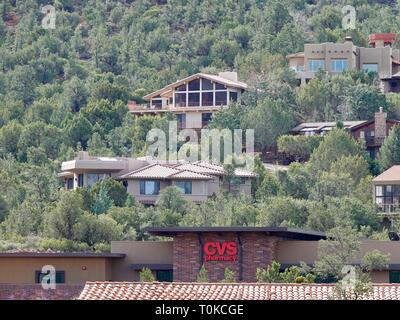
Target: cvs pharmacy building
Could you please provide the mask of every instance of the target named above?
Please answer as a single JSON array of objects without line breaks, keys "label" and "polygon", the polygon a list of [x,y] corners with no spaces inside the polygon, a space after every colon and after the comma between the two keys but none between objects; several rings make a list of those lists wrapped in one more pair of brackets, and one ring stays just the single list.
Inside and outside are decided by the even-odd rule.
[{"label": "cvs pharmacy building", "polygon": [[[326,238],[323,233],[285,228],[257,227],[215,227],[185,228],[179,227],[177,228],[152,228],[146,229],[150,234],[165,237],[171,237],[173,241],[163,242],[145,242],[148,248],[147,253],[155,252],[154,263],[133,263],[130,267],[138,271],[144,267],[148,267],[156,273],[162,271],[172,273],[173,281],[186,282],[195,282],[200,268],[204,265],[208,273],[210,282],[219,281],[224,278],[224,272],[226,268],[234,271],[238,281],[249,282],[255,282],[256,268],[264,268],[274,260],[279,261],[283,256],[287,256],[283,264],[293,265],[303,261],[314,263],[313,254],[316,250],[317,241]],[[167,250],[169,254],[164,254],[164,261],[159,260],[161,250],[151,249],[152,245],[163,245],[163,251]],[[123,246],[115,247],[119,243],[114,243],[113,251],[116,250],[120,253],[125,253],[129,257],[129,253],[123,251]],[[299,261],[299,254],[293,256],[291,251],[302,250]],[[145,260],[150,261],[148,256]]]}]

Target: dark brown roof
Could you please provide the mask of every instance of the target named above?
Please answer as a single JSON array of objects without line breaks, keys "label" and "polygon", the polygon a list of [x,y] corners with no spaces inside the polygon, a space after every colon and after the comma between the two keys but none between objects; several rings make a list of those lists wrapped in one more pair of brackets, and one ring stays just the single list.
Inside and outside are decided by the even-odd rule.
[{"label": "dark brown roof", "polygon": [[112,253],[101,253],[79,252],[2,252],[0,254],[0,258],[124,258],[126,254]]},{"label": "dark brown roof", "polygon": [[180,233],[220,233],[224,232],[243,233],[251,233],[255,232],[287,238],[302,240],[318,240],[326,238],[325,234],[321,232],[297,229],[292,228],[280,227],[168,227],[164,228],[158,227],[150,227],[146,229],[149,233],[160,236],[173,236]]},{"label": "dark brown roof", "polygon": [[[221,283],[177,283],[155,282],[151,283],[109,282],[87,282],[78,299],[81,300],[330,300],[338,298],[335,292],[335,284],[286,284],[280,283],[276,284],[270,283],[231,283],[227,284]],[[373,289],[371,293],[363,297],[363,300],[400,300],[400,284],[373,284]]]}]

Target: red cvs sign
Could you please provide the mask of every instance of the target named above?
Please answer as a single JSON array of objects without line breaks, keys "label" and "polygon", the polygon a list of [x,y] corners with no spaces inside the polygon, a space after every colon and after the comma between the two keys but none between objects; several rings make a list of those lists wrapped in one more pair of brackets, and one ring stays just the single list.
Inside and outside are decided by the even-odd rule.
[{"label": "red cvs sign", "polygon": [[230,241],[219,242],[206,242],[203,247],[204,257],[204,261],[237,261],[238,247],[236,242]]}]

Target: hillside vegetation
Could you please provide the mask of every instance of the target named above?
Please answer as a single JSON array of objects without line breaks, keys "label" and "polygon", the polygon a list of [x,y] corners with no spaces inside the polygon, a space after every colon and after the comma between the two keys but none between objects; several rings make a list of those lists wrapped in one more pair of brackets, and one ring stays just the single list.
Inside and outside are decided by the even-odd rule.
[{"label": "hillside vegetation", "polygon": [[[271,175],[258,163],[257,172],[260,176],[254,184],[254,198],[234,198],[224,194],[199,206],[187,203],[173,190],[167,190],[155,208],[145,208],[126,195],[120,185],[111,181],[101,183],[90,190],[83,189],[69,193],[61,191],[62,183],[57,176],[62,161],[72,159],[79,150],[88,150],[92,155],[127,156],[142,155],[146,147],[146,132],[153,127],[165,128],[172,116],[134,118],[127,114],[126,102],[130,100],[141,102],[142,96],[178,79],[200,71],[212,73],[227,70],[237,70],[240,80],[247,82],[251,88],[238,105],[216,114],[210,127],[228,127],[255,128],[257,148],[265,152],[276,147],[277,139],[300,121],[368,120],[381,106],[394,118],[400,119],[400,100],[397,96],[383,95],[376,86],[375,75],[352,71],[332,77],[321,74],[306,86],[298,88],[292,71],[288,69],[286,55],[303,50],[304,42],[342,42],[345,36],[350,34],[357,45],[366,46],[369,33],[396,32],[400,29],[399,3],[395,1],[229,0],[180,0],[162,1],[4,0],[0,2],[0,249],[5,250],[29,247],[60,250],[106,250],[111,239],[142,239],[148,237],[143,231],[145,226],[206,225],[286,225],[326,231],[341,223],[367,236],[380,237],[382,230],[375,215],[370,193],[371,174],[380,169],[343,130],[338,129],[321,142],[311,144],[308,165],[292,164],[288,172]],[[356,30],[343,30],[341,8],[346,4],[354,4],[357,14]],[[47,30],[41,27],[41,6],[51,3],[56,9],[56,28]],[[171,192],[176,202],[168,202]]]}]

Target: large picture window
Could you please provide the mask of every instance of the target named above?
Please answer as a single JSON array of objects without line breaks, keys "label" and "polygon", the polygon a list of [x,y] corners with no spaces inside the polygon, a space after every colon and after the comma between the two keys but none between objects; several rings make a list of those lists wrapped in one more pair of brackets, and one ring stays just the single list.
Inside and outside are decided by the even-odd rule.
[{"label": "large picture window", "polygon": [[88,186],[92,186],[97,182],[103,179],[104,179],[105,175],[104,173],[89,173],[87,174]]},{"label": "large picture window", "polygon": [[216,92],[215,95],[215,105],[218,106],[227,105],[227,93],[226,91],[222,91],[220,92]]},{"label": "large picture window", "polygon": [[175,103],[176,107],[186,107],[186,93],[175,93]]},{"label": "large picture window", "polygon": [[366,71],[367,72],[378,72],[378,64],[376,63],[364,63],[362,66],[362,70]]},{"label": "large picture window", "polygon": [[348,68],[348,62],[349,61],[340,59],[336,59],[331,61],[331,71],[334,72],[342,72],[347,70]]},{"label": "large picture window", "polygon": [[188,90],[191,91],[199,91],[200,89],[200,79],[196,79],[189,82],[188,86]]},{"label": "large picture window", "polygon": [[203,92],[202,95],[202,105],[205,106],[212,106],[214,105],[213,98],[213,92]]},{"label": "large picture window", "polygon": [[160,190],[160,181],[145,180],[141,180],[140,183],[140,194],[143,195],[158,195]]},{"label": "large picture window", "polygon": [[192,194],[192,181],[177,181],[176,183],[175,181],[175,186],[180,190],[182,194]]},{"label": "large picture window", "polygon": [[315,72],[321,69],[324,70],[325,70],[325,64],[324,60],[320,60],[314,59],[308,61],[308,65],[309,71]]},{"label": "large picture window", "polygon": [[196,106],[196,107],[200,106],[200,93],[196,92],[198,93],[189,93],[188,102],[188,106]]}]

